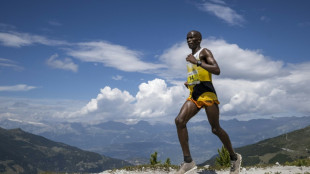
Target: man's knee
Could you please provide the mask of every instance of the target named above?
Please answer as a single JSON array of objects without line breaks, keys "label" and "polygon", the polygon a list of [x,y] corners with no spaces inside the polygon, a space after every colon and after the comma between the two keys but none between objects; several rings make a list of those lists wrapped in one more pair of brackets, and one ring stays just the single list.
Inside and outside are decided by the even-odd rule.
[{"label": "man's knee", "polygon": [[213,127],[212,129],[212,133],[216,135],[220,135],[222,132],[222,128],[220,127]]},{"label": "man's knee", "polygon": [[186,127],[186,121],[183,119],[179,117],[176,117],[175,119],[175,123],[177,127],[178,128],[182,128]]}]

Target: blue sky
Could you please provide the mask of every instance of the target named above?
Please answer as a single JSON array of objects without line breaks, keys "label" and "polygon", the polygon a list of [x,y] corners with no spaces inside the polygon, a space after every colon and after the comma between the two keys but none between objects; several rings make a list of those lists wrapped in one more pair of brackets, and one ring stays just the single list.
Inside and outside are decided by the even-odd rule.
[{"label": "blue sky", "polygon": [[199,1],[189,0],[123,1],[119,0],[89,1],[74,0],[70,1],[28,1],[2,0],[0,6],[0,119],[41,120],[102,121],[114,120],[127,122],[141,120],[172,122],[189,92],[181,85],[186,78],[185,65],[185,56],[190,52],[185,42],[187,32],[194,29],[201,32],[204,40],[202,46],[209,48],[213,53],[223,73],[213,80],[221,102],[220,107],[223,119],[235,118],[240,119],[267,118],[274,116],[309,116],[309,89],[310,81],[308,77],[310,73],[309,51],[310,39],[310,2],[306,0],[269,1],[233,1],[211,0]]}]

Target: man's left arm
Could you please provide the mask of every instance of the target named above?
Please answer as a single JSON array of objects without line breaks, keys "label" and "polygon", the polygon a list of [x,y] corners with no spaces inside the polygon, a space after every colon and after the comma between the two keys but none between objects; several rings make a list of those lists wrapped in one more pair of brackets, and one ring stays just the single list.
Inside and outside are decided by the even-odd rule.
[{"label": "man's left arm", "polygon": [[200,55],[201,64],[200,66],[208,71],[213,74],[218,75],[220,74],[220,69],[214,57],[213,56],[213,55],[210,50],[206,49],[203,49],[200,54],[199,57]]}]

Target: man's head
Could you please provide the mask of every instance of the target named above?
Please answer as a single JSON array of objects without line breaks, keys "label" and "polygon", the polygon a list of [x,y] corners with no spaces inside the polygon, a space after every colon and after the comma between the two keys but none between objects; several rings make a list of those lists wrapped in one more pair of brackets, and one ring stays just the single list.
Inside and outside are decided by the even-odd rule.
[{"label": "man's head", "polygon": [[201,33],[198,31],[193,30],[189,32],[188,31],[187,38],[187,42],[190,49],[194,49],[198,47],[199,46],[200,48],[200,44],[202,39]]}]

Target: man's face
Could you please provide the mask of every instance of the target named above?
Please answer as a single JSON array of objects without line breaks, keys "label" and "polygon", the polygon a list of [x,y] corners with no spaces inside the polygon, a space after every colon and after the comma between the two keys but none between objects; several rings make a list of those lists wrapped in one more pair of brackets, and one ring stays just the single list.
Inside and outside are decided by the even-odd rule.
[{"label": "man's face", "polygon": [[190,49],[193,49],[200,45],[201,39],[196,32],[189,32],[187,35],[187,42]]}]

